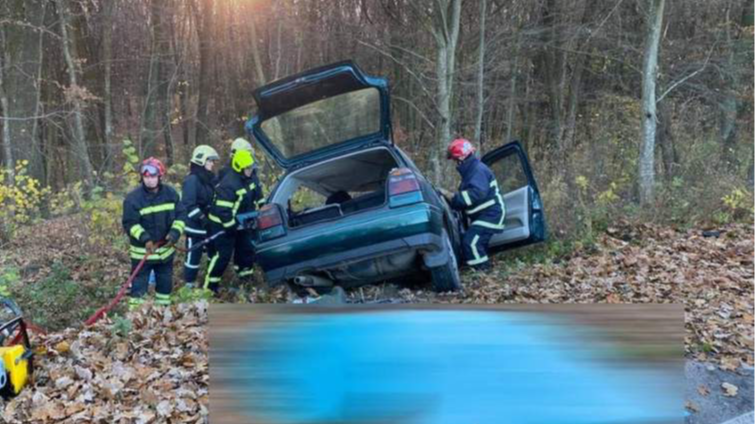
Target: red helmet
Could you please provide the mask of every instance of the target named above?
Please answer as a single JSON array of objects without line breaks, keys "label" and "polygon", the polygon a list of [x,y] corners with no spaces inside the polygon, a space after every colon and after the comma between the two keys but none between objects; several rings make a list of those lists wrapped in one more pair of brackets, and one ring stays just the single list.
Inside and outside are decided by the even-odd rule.
[{"label": "red helmet", "polygon": [[475,152],[475,148],[472,143],[465,139],[461,138],[456,139],[449,144],[447,151],[447,159],[463,160]]},{"label": "red helmet", "polygon": [[162,177],[166,173],[166,169],[161,161],[153,157],[149,157],[142,162],[140,169],[140,175],[144,176],[145,175]]}]

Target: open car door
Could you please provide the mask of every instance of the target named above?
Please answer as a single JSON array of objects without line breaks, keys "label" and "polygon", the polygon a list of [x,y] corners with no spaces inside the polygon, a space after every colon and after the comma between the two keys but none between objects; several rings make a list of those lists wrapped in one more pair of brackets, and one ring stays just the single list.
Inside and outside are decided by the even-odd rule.
[{"label": "open car door", "polygon": [[543,206],[538,187],[524,149],[518,141],[513,141],[483,156],[482,161],[492,170],[495,175],[504,198],[506,213],[503,232],[492,237],[489,248],[494,252],[536,243],[546,239],[546,225]]}]

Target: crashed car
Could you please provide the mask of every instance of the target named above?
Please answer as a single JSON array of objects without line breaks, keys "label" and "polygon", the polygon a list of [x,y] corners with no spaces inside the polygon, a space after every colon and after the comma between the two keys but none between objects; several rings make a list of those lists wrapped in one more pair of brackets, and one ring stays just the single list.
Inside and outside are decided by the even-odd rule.
[{"label": "crashed car", "polygon": [[[336,285],[346,288],[384,281],[403,282],[429,278],[435,291],[454,291],[461,287],[459,273],[461,236],[467,224],[425,177],[404,151],[393,143],[390,115],[390,100],[387,79],[366,76],[353,62],[346,61],[306,71],[259,87],[253,94],[259,110],[246,124],[246,131],[285,172],[276,184],[257,218],[256,259],[269,285],[290,284],[296,289],[309,287],[326,290]],[[490,252],[536,243],[545,239],[545,219],[539,191],[521,143],[512,142],[487,154],[482,159],[495,172],[506,203],[505,231],[491,240]]]}]

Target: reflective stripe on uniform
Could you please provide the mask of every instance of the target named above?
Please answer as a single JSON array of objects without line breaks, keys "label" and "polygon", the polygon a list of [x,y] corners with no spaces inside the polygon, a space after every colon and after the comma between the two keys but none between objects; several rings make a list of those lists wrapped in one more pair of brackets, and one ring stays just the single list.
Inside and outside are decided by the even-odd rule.
[{"label": "reflective stripe on uniform", "polygon": [[238,274],[239,277],[245,277],[253,274],[254,270],[252,269],[245,269],[247,270],[240,271]]},{"label": "reflective stripe on uniform", "polygon": [[173,224],[172,224],[171,228],[176,230],[180,232],[179,233],[183,234],[185,227],[185,223],[181,220],[174,220]]},{"label": "reflective stripe on uniform", "polygon": [[149,214],[167,211],[171,211],[175,209],[175,202],[167,203],[158,205],[146,207],[139,210],[140,215],[143,216]]},{"label": "reflective stripe on uniform", "polygon": [[218,206],[221,207],[232,208],[234,207],[234,203],[229,201],[222,200],[218,200],[214,203]]},{"label": "reflective stripe on uniform", "polygon": [[[486,208],[495,204],[497,199],[497,203],[500,204],[502,211],[501,216],[498,223],[491,223],[486,221],[480,220],[473,221],[470,225],[476,225],[478,226],[495,230],[503,230],[505,226],[504,224],[506,212],[505,204],[501,195],[500,192],[497,181],[494,178],[490,183],[490,187],[495,189],[495,199],[491,199],[491,200],[477,207],[480,209],[473,211],[466,212],[470,214],[475,212]],[[483,209],[483,205],[487,205]]]},{"label": "reflective stripe on uniform", "polygon": [[216,216],[212,214],[208,214],[208,218],[209,220],[221,225],[225,228],[229,228],[233,226],[235,221],[233,220],[224,223],[221,219]]},{"label": "reflective stripe on uniform", "polygon": [[480,220],[476,220],[471,223],[471,225],[474,225],[482,227],[496,230],[500,230],[504,229],[504,225],[502,224],[495,224]]},{"label": "reflective stripe on uniform", "polygon": [[184,262],[185,267],[192,269],[196,269],[199,268],[199,265],[192,265],[191,262],[191,257],[192,253],[193,253],[191,249],[193,244],[192,242],[192,238],[187,238],[187,251],[185,263]]},{"label": "reflective stripe on uniform", "polygon": [[467,261],[467,264],[471,266],[472,266],[487,262],[489,260],[488,256],[485,256],[478,259],[471,260]]},{"label": "reflective stripe on uniform", "polygon": [[487,256],[481,257],[477,249],[477,243],[480,237],[479,235],[475,235],[472,240],[470,247],[474,258],[467,261],[467,265],[475,265],[483,263],[489,260]]},{"label": "reflective stripe on uniform", "polygon": [[466,206],[471,206],[472,204],[472,202],[468,192],[465,190],[461,191],[461,193],[464,202],[468,205]]},{"label": "reflective stripe on uniform", "polygon": [[143,298],[139,297],[129,297],[128,302],[128,307],[129,311],[136,309],[142,305],[145,301]]},{"label": "reflective stripe on uniform", "polygon": [[156,301],[155,299],[155,304],[160,305],[170,305],[171,303],[171,296],[170,294],[166,294],[156,293],[155,295]]},{"label": "reflective stripe on uniform", "polygon": [[212,258],[207,268],[205,281],[204,288],[207,289],[210,283],[216,282],[220,283],[220,277],[212,277],[211,274],[219,258],[219,253],[216,253]]},{"label": "reflective stripe on uniform", "polygon": [[195,209],[191,211],[188,215],[189,218],[191,218],[201,213],[201,209],[199,208],[195,208]]},{"label": "reflective stripe on uniform", "polygon": [[206,235],[208,231],[204,230],[197,229],[190,227],[185,227],[184,230],[185,233],[189,234]]},{"label": "reflective stripe on uniform", "polygon": [[496,204],[496,199],[492,199],[479,205],[466,211],[470,215],[478,212]]},{"label": "reflective stripe on uniform", "polygon": [[140,224],[136,224],[131,227],[129,233],[132,237],[138,240],[140,237],[145,231],[145,230]]},{"label": "reflective stripe on uniform", "polygon": [[[164,247],[159,247],[155,253],[148,255],[146,260],[162,260],[166,259],[176,251],[173,247],[166,248]],[[141,260],[147,252],[146,248],[134,246],[131,246],[129,250],[130,256],[132,259]]]}]

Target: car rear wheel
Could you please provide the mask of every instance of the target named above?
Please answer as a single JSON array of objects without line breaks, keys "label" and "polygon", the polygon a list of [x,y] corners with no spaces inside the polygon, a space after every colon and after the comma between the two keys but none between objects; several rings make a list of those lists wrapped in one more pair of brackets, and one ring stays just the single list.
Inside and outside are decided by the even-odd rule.
[{"label": "car rear wheel", "polygon": [[430,272],[433,290],[439,292],[458,291],[461,287],[461,282],[458,267],[457,259],[447,231],[444,228],[442,235],[442,240],[445,249],[448,253],[449,257],[446,264],[438,267],[430,268]]}]

